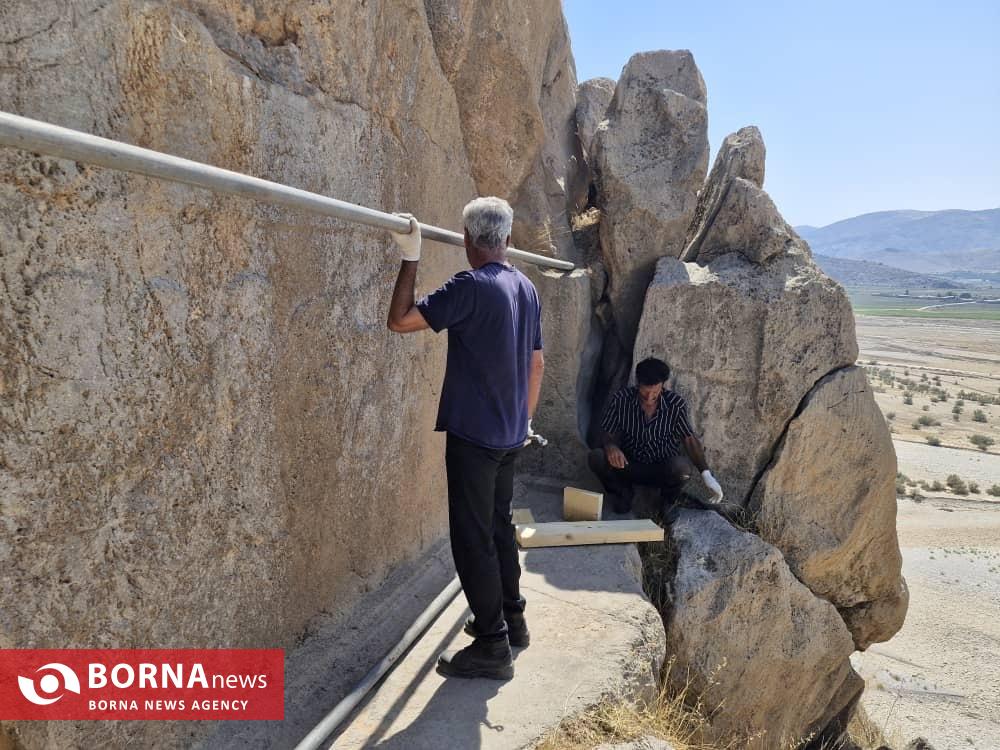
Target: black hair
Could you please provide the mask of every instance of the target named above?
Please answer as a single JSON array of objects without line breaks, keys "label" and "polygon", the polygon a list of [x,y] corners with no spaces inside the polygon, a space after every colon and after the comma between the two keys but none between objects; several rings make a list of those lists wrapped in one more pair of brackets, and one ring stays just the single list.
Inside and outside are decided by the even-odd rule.
[{"label": "black hair", "polygon": [[656,358],[650,357],[638,363],[635,369],[636,378],[639,385],[657,385],[666,382],[670,376],[670,369],[666,362]]}]

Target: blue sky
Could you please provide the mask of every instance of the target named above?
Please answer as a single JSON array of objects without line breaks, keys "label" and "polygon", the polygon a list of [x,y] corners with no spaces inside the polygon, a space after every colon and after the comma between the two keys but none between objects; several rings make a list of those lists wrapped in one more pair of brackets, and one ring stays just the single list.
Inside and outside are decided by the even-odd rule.
[{"label": "blue sky", "polygon": [[775,2],[656,2],[652,0],[564,0],[579,81],[602,75],[616,80],[631,53],[656,49],[691,49],[706,81],[709,98],[709,133],[713,156],[724,136],[749,123],[760,127],[768,150],[765,186],[789,223],[822,225],[865,212],[893,209],[997,208],[1000,204],[1000,0],[905,1]]}]

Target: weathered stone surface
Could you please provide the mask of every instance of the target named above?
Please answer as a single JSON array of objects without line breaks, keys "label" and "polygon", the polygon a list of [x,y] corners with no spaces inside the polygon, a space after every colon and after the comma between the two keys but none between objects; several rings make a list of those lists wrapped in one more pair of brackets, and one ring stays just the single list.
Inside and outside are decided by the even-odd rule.
[{"label": "weathered stone surface", "polygon": [[[526,4],[509,0],[498,3],[479,0],[424,0],[438,57],[455,94],[466,149],[478,193],[507,197],[515,210],[512,243],[522,249],[580,262],[582,258],[573,241],[570,215],[585,205],[590,178],[575,131],[576,78],[567,29],[559,0]],[[587,347],[594,318],[589,306],[589,276],[546,274],[525,264],[519,264],[538,286],[543,300],[543,326],[547,365],[542,398],[534,423],[538,431],[551,441],[546,448],[532,447],[523,452],[520,462],[524,468],[559,476],[571,476],[581,468],[585,452],[578,425],[585,412],[578,412],[575,394],[589,382]]]},{"label": "weathered stone surface", "polygon": [[763,263],[780,254],[791,252],[793,247],[808,255],[808,247],[784,220],[763,188],[765,148],[758,129],[750,126],[728,136],[725,140],[706,183],[699,195],[697,209],[688,231],[686,247],[680,257],[683,261],[705,263],[720,255],[735,252],[756,263]]},{"label": "weathered stone surface", "polygon": [[559,0],[545,0],[529,4],[508,0],[489,2],[482,0],[424,0],[442,70],[453,87],[459,106],[461,127],[477,192],[509,198],[515,210],[514,243],[522,249],[549,253],[552,247],[560,257],[574,257],[567,210],[585,202],[588,179],[575,133],[576,76],[567,28]]},{"label": "weathered stone surface", "polygon": [[680,258],[685,261],[696,261],[704,235],[713,224],[733,180],[740,178],[748,180],[759,188],[763,188],[766,150],[759,130],[753,126],[747,126],[725,138],[706,182],[699,192],[696,210],[688,231],[687,245]]},{"label": "weathered stone surface", "polygon": [[608,78],[599,77],[585,81],[578,85],[576,97],[576,118],[577,134],[585,154],[590,154],[592,141],[596,133],[598,126],[605,118],[608,107],[614,94],[615,82]]},{"label": "weathered stone surface", "polygon": [[776,256],[785,252],[795,243],[804,248],[804,244],[794,231],[783,219],[767,193],[746,179],[736,178],[730,185],[714,220],[702,237],[696,258],[697,262],[705,263],[725,253],[736,252],[755,263],[763,263]]},{"label": "weathered stone surface", "polygon": [[[445,338],[428,334],[403,337],[386,332],[385,315],[399,258],[385,233],[105,170],[3,150],[0,155],[0,425],[0,647],[289,646],[319,611],[346,607],[389,570],[441,538],[447,531],[442,436],[432,433],[444,361]],[[6,110],[381,208],[411,211],[430,223],[458,228],[462,205],[481,188],[507,194],[541,168],[547,190],[568,167],[561,155],[573,136],[575,82],[567,43],[554,50],[554,38],[566,33],[557,2],[521,6],[522,48],[463,64],[514,90],[486,113],[462,109],[480,89],[455,87],[438,63],[443,53],[420,0],[361,4],[331,16],[329,6],[296,1],[250,5],[232,0],[175,4],[90,0],[74,4],[17,0],[5,4],[0,17],[0,94]],[[27,722],[13,727],[25,747],[172,746],[172,737],[187,745],[189,727],[139,722]],[[418,288],[428,291],[466,263],[460,250],[427,243]],[[535,190],[519,200],[521,215],[545,215]],[[544,142],[559,126],[566,132],[559,144]],[[465,3],[477,19],[486,3]],[[525,97],[514,115],[501,106]]]},{"label": "weathered stone surface", "polygon": [[725,740],[766,731],[767,747],[783,747],[784,743],[821,732],[856,700],[863,688],[863,680],[851,669],[849,657],[855,647],[848,631],[833,605],[814,596],[790,571],[779,550],[752,534],[737,529],[714,512],[683,510],[665,541],[671,562],[657,575],[647,575],[647,592],[662,601],[668,653],[674,656],[668,677],[678,688],[689,678],[695,691],[703,696],[708,712],[723,706],[711,716],[711,739]]},{"label": "weathered stone surface", "polygon": [[901,559],[896,532],[895,455],[886,422],[874,400],[863,369],[850,366],[824,377],[805,398],[799,414],[791,421],[772,462],[755,488],[750,504],[762,538],[781,549],[793,573],[816,594],[832,602],[842,614],[860,650],[874,642],[887,640],[902,627],[908,599],[901,575]]},{"label": "weathered stone surface", "polygon": [[542,300],[545,370],[542,389],[533,422],[533,428],[550,442],[544,447],[531,446],[522,452],[518,463],[520,470],[568,479],[586,474],[586,431],[590,421],[589,396],[600,350],[599,328],[593,312],[592,272],[588,269],[578,269],[568,274],[525,266],[524,271],[535,284]]},{"label": "weathered stone surface", "polygon": [[778,441],[803,398],[820,378],[837,368],[853,364],[857,356],[853,314],[843,289],[819,271],[808,256],[799,250],[775,258],[764,267],[735,254],[722,255],[705,266],[662,258],[648,292],[634,352],[635,362],[649,355],[664,358],[672,367],[675,389],[687,399],[694,425],[705,445],[707,460],[730,501],[745,503],[756,480],[770,461]]},{"label": "weathered stone surface", "polygon": [[602,247],[610,281],[609,293],[619,337],[628,350],[633,344],[644,295],[659,257],[680,255],[697,203],[697,193],[706,175],[708,155],[706,96],[705,85],[689,51],[661,51],[634,55],[623,69],[606,117],[594,137],[592,165],[598,184],[598,204],[604,214],[601,224]]}]

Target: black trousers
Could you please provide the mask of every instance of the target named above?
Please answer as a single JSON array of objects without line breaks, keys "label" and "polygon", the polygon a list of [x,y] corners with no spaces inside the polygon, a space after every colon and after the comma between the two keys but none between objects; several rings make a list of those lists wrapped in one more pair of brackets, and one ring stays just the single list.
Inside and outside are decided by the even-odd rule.
[{"label": "black trousers", "polygon": [[588,465],[600,480],[607,494],[620,496],[626,505],[630,503],[634,493],[634,485],[659,487],[663,503],[668,505],[676,502],[683,486],[691,478],[694,466],[686,456],[675,456],[656,464],[640,464],[630,460],[623,469],[614,468],[608,463],[605,451],[601,448],[592,450],[588,454]]},{"label": "black trousers", "polygon": [[448,433],[446,441],[446,460],[451,548],[457,572],[475,621],[475,628],[480,638],[487,640],[504,640],[507,636],[506,620],[523,616],[525,601],[519,590],[520,568],[512,518],[514,462],[521,449],[495,450],[481,447]]}]

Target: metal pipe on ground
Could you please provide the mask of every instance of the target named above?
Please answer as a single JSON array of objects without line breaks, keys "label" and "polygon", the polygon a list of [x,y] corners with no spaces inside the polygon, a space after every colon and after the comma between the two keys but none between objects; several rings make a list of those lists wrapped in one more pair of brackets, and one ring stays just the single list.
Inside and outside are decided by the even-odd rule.
[{"label": "metal pipe on ground", "polygon": [[[0,111],[0,145],[199,187],[218,193],[250,198],[264,202],[307,211],[388,231],[407,232],[409,227],[408,221],[395,215],[251,176],[8,113]],[[508,247],[509,258],[561,270],[574,270],[574,263]],[[451,245],[464,246],[463,234],[421,223],[420,227],[423,238]]]},{"label": "metal pipe on ground", "polygon": [[315,750],[321,746],[360,703],[369,692],[450,603],[462,588],[457,575],[413,623],[400,640],[369,672],[355,688],[344,698],[297,744],[294,750]]}]

